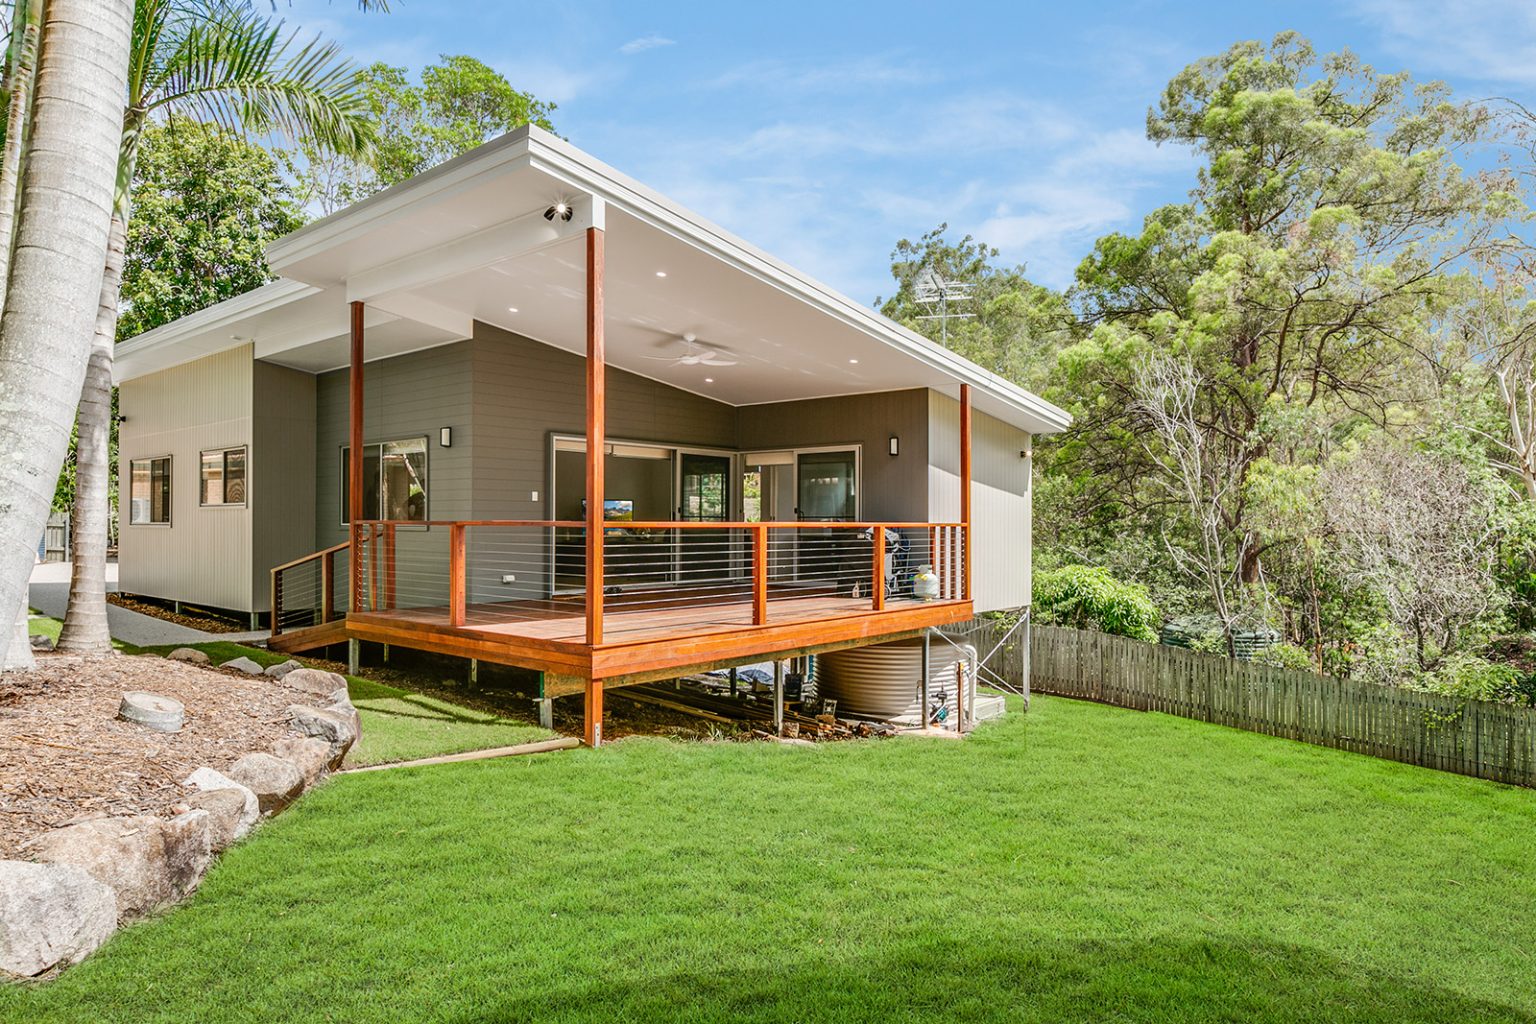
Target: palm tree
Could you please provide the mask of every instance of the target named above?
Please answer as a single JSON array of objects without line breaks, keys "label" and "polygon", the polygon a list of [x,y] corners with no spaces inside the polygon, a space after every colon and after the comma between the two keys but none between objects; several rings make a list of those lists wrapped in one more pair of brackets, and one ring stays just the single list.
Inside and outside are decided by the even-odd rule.
[{"label": "palm tree", "polygon": [[157,114],[180,114],[212,122],[230,131],[283,134],[350,157],[366,156],[372,146],[372,124],[358,68],[340,56],[338,45],[314,39],[302,44],[276,20],[226,0],[138,0],[135,9],[132,52],[117,178],[117,190],[91,354],[79,403],[72,581],[67,615],[59,642],[60,649],[82,654],[103,654],[111,650],[106,618],[105,577],[109,508],[109,443],[112,424],[111,370],[117,323],[131,188],[142,130]]},{"label": "palm tree", "polygon": [[[21,166],[14,237],[0,238],[0,243],[11,255],[0,325],[0,610],[25,609],[27,581],[52,498],[56,476],[67,448],[92,339],[93,296],[99,288],[114,195],[133,10],[131,0],[49,0],[42,15],[35,84],[26,137],[27,160]],[[0,667],[29,658],[28,650],[13,651],[14,630],[0,628]],[[7,144],[23,127],[9,125]]]}]

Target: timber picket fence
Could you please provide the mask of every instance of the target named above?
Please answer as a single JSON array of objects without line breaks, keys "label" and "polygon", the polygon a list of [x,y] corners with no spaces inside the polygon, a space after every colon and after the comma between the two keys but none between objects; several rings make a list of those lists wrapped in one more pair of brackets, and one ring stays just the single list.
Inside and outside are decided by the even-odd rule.
[{"label": "timber picket fence", "polygon": [[1031,630],[1030,677],[1034,691],[1097,701],[1129,708],[1159,712],[1515,785],[1536,786],[1536,709],[1434,694],[1271,667],[1088,631],[1037,625]]}]

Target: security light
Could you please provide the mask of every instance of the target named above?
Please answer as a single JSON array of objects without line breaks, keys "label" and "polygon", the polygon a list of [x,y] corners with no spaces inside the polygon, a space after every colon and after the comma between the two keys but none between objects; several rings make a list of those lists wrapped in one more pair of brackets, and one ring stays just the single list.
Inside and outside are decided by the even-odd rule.
[{"label": "security light", "polygon": [[558,218],[564,222],[568,222],[573,218],[574,210],[569,204],[563,201],[559,201],[549,207],[544,213],[545,219],[552,222]]}]

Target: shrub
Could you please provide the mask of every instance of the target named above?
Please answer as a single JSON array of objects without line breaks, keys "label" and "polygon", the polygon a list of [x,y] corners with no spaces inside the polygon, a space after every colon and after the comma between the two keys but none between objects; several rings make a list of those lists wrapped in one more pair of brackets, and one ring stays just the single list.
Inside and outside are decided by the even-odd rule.
[{"label": "shrub", "polygon": [[1100,631],[1153,643],[1157,641],[1158,612],[1145,587],[1120,581],[1103,568],[1077,565],[1071,565],[1035,573],[1033,577],[1033,614],[1038,622]]},{"label": "shrub", "polygon": [[1481,700],[1523,704],[1530,703],[1531,680],[1509,665],[1495,663],[1471,654],[1460,654],[1447,657],[1437,669],[1418,680],[1419,688],[1449,695]]},{"label": "shrub", "polygon": [[1261,649],[1255,653],[1252,660],[1256,663],[1281,668],[1308,671],[1316,671],[1316,666],[1312,653],[1299,646],[1282,642]]}]

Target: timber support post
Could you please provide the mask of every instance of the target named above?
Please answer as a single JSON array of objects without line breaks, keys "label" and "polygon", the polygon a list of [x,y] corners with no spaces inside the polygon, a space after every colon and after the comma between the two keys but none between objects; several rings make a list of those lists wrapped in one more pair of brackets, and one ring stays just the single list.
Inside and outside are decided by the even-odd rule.
[{"label": "timber support post", "polygon": [[784,662],[776,658],[773,663],[774,668],[773,697],[773,726],[775,735],[782,736],[784,729],[784,701],[785,677]]},{"label": "timber support post", "polygon": [[596,748],[602,744],[603,696],[603,680],[586,680],[584,706],[584,741],[588,746]]},{"label": "timber support post", "polygon": [[960,480],[961,533],[963,537],[961,595],[962,600],[972,600],[972,409],[970,384],[961,384],[960,389]]},{"label": "timber support post", "polygon": [[932,626],[924,629],[922,637],[922,657],[920,685],[921,726],[925,729],[930,725],[931,642],[932,636]]},{"label": "timber support post", "polygon": [[356,676],[359,672],[360,664],[360,641],[354,638],[348,639],[348,674]]},{"label": "timber support post", "polygon": [[585,587],[586,641],[592,648],[603,643],[604,569],[604,464],[606,452],[605,402],[604,283],[604,233],[601,216],[601,200],[593,198],[593,225],[586,230],[586,547]]},{"label": "timber support post", "polygon": [[362,492],[364,428],[363,421],[364,302],[354,300],[350,306],[349,390],[348,509],[349,536],[351,543],[349,601],[349,610],[361,610],[364,562],[361,553],[359,524],[363,515],[363,497]]}]

